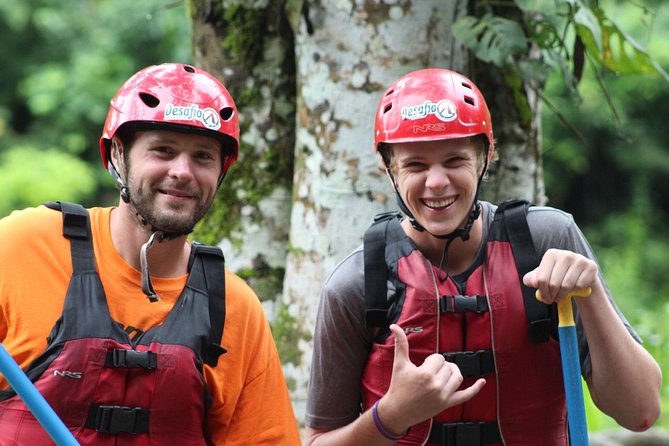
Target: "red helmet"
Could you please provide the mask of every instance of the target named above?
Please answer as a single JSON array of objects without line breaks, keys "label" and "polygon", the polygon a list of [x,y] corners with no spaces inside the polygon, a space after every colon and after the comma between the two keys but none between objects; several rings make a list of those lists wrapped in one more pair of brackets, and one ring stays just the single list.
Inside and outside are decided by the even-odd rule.
[{"label": "red helmet", "polygon": [[149,128],[160,127],[179,131],[196,132],[217,138],[221,141],[222,147],[230,151],[230,155],[223,157],[221,178],[238,157],[239,145],[239,120],[235,103],[226,88],[212,75],[191,65],[167,63],[148,67],[138,72],[125,82],[112,100],[100,142],[100,152],[105,168],[108,167],[110,140],[123,125],[130,124],[139,128]]},{"label": "red helmet", "polygon": [[469,79],[455,72],[445,69],[430,68],[415,71],[407,74],[396,81],[390,86],[379,103],[375,123],[375,149],[378,150],[380,143],[391,143],[459,138],[481,134],[485,135],[489,143],[488,158],[493,154],[493,135],[490,114],[483,95]]}]

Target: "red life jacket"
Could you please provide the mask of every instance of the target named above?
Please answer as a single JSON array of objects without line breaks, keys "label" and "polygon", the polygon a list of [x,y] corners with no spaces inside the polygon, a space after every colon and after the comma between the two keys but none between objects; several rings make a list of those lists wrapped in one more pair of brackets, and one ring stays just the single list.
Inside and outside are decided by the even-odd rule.
[{"label": "red life jacket", "polygon": [[[219,249],[197,244],[193,245],[189,269],[190,275],[183,292],[163,323],[133,339],[111,318],[102,286],[96,270],[87,212],[82,206],[65,203],[57,203],[63,212],[64,234],[71,242],[73,269],[61,316],[50,333],[46,350],[25,370],[28,376],[75,437],[83,445],[135,445],[140,446],[174,444],[192,446],[206,445],[205,418],[210,401],[202,373],[203,363],[214,365],[225,350],[220,346],[225,316],[223,257]],[[20,398],[10,389],[0,394],[0,444],[46,445],[54,443]]]},{"label": "red life jacket", "polygon": [[[402,229],[397,219],[391,220],[386,229],[385,261],[388,266],[388,279],[393,283],[395,294],[387,309],[388,321],[396,323],[407,332],[412,363],[419,365],[431,354],[439,353],[459,365],[464,378],[463,386],[471,385],[479,376],[488,381],[479,394],[466,403],[446,410],[432,419],[411,427],[407,436],[395,444],[400,445],[452,445],[567,446],[566,407],[561,374],[559,344],[552,338],[532,343],[514,254],[502,221],[495,216],[485,248],[485,260],[468,276],[464,297],[450,278],[442,281],[436,268],[421,254]],[[394,354],[394,340],[384,332],[373,345],[362,379],[363,408],[368,409],[387,392],[391,378]]]}]

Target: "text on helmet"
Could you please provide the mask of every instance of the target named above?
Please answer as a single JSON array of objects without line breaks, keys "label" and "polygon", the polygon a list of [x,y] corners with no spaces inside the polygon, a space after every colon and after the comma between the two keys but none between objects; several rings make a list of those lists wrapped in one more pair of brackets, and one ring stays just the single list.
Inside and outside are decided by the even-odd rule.
[{"label": "text on helmet", "polygon": [[221,125],[221,120],[217,111],[211,108],[206,108],[202,109],[196,105],[192,105],[188,107],[176,106],[172,104],[168,104],[165,109],[164,114],[164,120],[196,120],[202,123],[204,127],[213,130],[218,130]]},{"label": "text on helmet", "polygon": [[413,120],[421,119],[433,113],[439,120],[446,122],[453,121],[457,116],[457,109],[453,102],[447,99],[443,99],[436,103],[429,100],[427,100],[421,104],[401,108],[400,113],[402,119]]}]

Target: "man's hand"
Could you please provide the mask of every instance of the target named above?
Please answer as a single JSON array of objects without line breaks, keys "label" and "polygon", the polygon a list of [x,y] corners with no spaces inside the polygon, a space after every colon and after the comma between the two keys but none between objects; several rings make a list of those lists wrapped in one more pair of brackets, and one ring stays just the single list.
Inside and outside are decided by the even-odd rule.
[{"label": "man's hand", "polygon": [[433,417],[447,408],[463,403],[475,396],[486,383],[485,379],[479,379],[472,385],[462,390],[458,390],[463,380],[459,368],[454,364],[446,361],[442,355],[437,353],[428,356],[421,366],[414,365],[409,358],[409,346],[406,334],[399,326],[392,324],[390,329],[395,339],[395,350],[393,368],[390,386],[388,391],[379,404],[379,415],[385,427],[391,432],[399,434],[413,425]]},{"label": "man's hand", "polygon": [[596,263],[580,254],[569,251],[556,249],[548,249],[544,255],[538,267],[525,275],[522,280],[526,286],[538,289],[544,303],[550,304],[563,298],[569,293],[575,290],[580,290],[588,288],[594,288],[598,280],[598,269]]}]

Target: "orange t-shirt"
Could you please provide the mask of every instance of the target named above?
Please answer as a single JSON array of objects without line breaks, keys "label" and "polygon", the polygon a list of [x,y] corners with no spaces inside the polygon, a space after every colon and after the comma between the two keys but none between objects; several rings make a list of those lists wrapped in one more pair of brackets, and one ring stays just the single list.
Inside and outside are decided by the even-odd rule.
[{"label": "orange t-shirt", "polygon": [[[207,431],[214,445],[300,445],[298,431],[277,351],[262,306],[252,289],[238,276],[226,269],[226,318],[222,346],[227,349],[215,368],[204,365],[204,377],[214,402],[207,416]],[[0,341],[24,370],[46,347],[46,340],[56,320],[61,316],[64,299],[72,270],[69,241],[62,236],[62,213],[41,206],[14,212],[0,222]],[[113,246],[109,225],[111,208],[92,208],[90,212],[96,262],[112,318],[129,332],[146,331],[164,320],[183,289],[188,276],[167,279],[152,277],[154,287],[162,300],[152,304],[141,291],[141,273],[123,260]],[[7,384],[0,376],[0,388]]]}]

